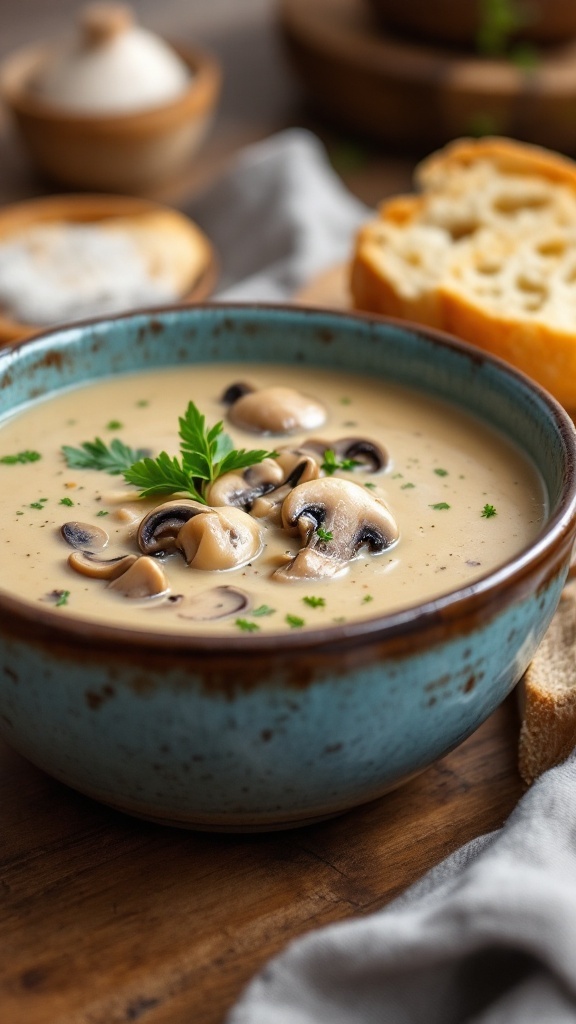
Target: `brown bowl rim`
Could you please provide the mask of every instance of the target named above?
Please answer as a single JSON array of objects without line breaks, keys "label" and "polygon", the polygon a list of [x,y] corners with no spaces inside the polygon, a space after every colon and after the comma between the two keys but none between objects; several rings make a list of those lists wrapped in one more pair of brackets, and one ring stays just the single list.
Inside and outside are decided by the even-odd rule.
[{"label": "brown bowl rim", "polygon": [[[426,646],[456,635],[463,636],[494,617],[513,600],[527,597],[547,585],[551,577],[567,568],[576,529],[576,430],[567,412],[542,387],[508,363],[436,329],[385,316],[321,308],[300,307],[294,304],[212,302],[197,305],[198,310],[216,311],[224,317],[250,312],[277,315],[296,312],[320,322],[323,317],[385,324],[420,335],[440,347],[452,349],[479,365],[488,362],[532,392],[539,403],[547,407],[564,447],[566,464],[562,490],[557,508],[534,541],[498,568],[476,581],[433,600],[393,613],[349,623],[275,634],[207,637],[137,630],[60,617],[54,609],[38,607],[22,599],[0,593],[2,632],[25,639],[33,636],[48,647],[57,647],[64,657],[73,650],[89,651],[103,658],[111,655],[150,660],[151,666],[157,656],[168,664],[189,655],[191,669],[211,672],[224,665],[246,676],[247,666],[238,655],[250,656],[251,664],[263,666],[271,659],[287,655],[315,665],[328,662],[346,671],[342,655],[364,648],[396,656],[411,656],[418,650],[413,643],[416,633]],[[93,318],[12,344],[4,350],[8,367],[16,359],[21,348],[33,347],[47,356],[52,336],[75,335],[83,327],[182,312],[182,307],[171,305],[144,312],[132,312],[104,318]]]}]

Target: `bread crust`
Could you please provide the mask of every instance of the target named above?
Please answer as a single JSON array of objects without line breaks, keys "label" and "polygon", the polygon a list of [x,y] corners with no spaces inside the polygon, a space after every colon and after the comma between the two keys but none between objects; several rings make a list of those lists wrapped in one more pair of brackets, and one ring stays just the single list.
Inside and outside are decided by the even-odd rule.
[{"label": "bread crust", "polygon": [[526,784],[531,784],[542,772],[564,761],[576,744],[576,582],[571,582],[566,587],[547,633],[522,681],[523,719],[520,733],[518,763],[521,777]]},{"label": "bread crust", "polygon": [[530,175],[544,178],[551,182],[562,183],[576,190],[576,164],[568,158],[545,148],[503,137],[489,136],[480,139],[464,138],[455,140],[437,152],[424,159],[416,168],[414,178],[417,187],[425,191],[443,188],[446,177],[483,160],[491,162],[498,171],[504,174]]}]

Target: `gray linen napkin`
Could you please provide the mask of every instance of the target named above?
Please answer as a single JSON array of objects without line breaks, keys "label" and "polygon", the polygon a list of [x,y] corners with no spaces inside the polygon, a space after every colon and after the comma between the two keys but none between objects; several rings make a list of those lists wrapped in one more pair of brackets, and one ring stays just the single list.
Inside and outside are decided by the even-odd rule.
[{"label": "gray linen napkin", "polygon": [[250,985],[228,1018],[228,1024],[565,1024],[576,1021],[576,759],[573,755],[569,762],[544,774],[524,797],[501,831],[476,839],[456,852],[380,913],[324,928],[292,943],[285,952],[272,961]]},{"label": "gray linen napkin", "polygon": [[354,232],[367,218],[369,209],[348,192],[330,166],[322,145],[314,135],[302,129],[291,129],[245,149],[227,172],[186,210],[213,241],[221,260],[221,275],[217,298],[228,301],[284,302],[320,271],[349,258]]},{"label": "gray linen napkin", "polygon": [[[322,929],[295,941],[254,979],[228,1018],[227,1024],[567,1024],[576,1021],[576,757],[545,774],[522,800],[502,830],[477,839],[455,853],[382,912]],[[331,169],[320,143],[307,132],[296,130],[280,134],[245,151],[224,178],[216,182],[189,211],[216,243],[223,261],[220,298],[232,300],[284,301],[319,271],[348,257],[354,229],[367,217],[367,209],[347,192]]]}]

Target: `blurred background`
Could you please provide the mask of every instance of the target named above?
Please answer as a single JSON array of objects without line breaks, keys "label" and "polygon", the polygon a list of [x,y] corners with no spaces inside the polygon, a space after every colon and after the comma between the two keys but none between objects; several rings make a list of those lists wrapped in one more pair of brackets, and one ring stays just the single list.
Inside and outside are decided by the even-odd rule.
[{"label": "blurred background", "polygon": [[[306,126],[318,134],[326,145],[333,164],[353,192],[372,205],[384,195],[409,187],[414,157],[355,133],[310,106],[308,91],[293,63],[280,22],[280,5],[277,0],[136,0],[131,4],[141,25],[183,46],[200,45],[212,51],[222,66],[222,89],[214,120],[203,146],[180,179],[155,189],[153,198],[179,206],[219,172],[239,148],[289,126]],[[73,0],[0,0],[0,60],[37,41],[56,40],[72,33],[83,5]],[[33,167],[9,127],[5,108],[0,120],[0,203],[56,191],[54,182],[43,179]]]}]

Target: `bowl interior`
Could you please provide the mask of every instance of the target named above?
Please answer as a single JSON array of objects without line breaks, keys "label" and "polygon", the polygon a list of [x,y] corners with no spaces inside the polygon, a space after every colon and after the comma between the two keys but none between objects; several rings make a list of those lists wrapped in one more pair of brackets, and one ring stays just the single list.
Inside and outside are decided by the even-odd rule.
[{"label": "bowl interior", "polygon": [[504,363],[433,330],[363,315],[290,307],[207,306],[163,309],[123,315],[100,321],[88,321],[45,333],[0,357],[0,416],[41,395],[98,377],[156,367],[226,361],[310,365],[380,376],[456,404],[500,430],[530,457],[543,476],[553,518],[574,488],[575,432],[569,417],[545,391]]}]

